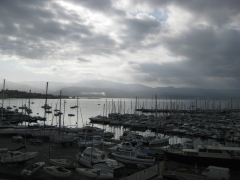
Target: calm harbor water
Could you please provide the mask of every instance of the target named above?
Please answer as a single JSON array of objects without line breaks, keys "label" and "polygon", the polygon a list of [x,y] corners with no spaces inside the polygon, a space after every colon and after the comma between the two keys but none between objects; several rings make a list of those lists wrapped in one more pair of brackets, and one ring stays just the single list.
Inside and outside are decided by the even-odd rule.
[{"label": "calm harbor water", "polygon": [[[128,98],[124,99],[110,98],[105,99],[103,98],[98,99],[86,98],[81,98],[77,99],[61,99],[61,111],[63,114],[61,117],[61,123],[65,125],[73,128],[78,127],[82,127],[89,123],[89,118],[94,116],[101,115],[105,115],[111,113],[134,113],[135,108],[156,109],[156,105],[158,109],[178,109],[187,110],[185,109],[194,110],[197,108],[202,109],[221,109],[238,108],[240,102],[229,100],[203,100],[199,99],[191,100],[183,100],[157,99],[157,103],[155,99],[142,99]],[[51,106],[52,113],[44,115],[44,109],[40,107],[45,104],[45,99],[30,99],[30,104],[28,99],[4,99],[4,105],[5,109],[8,106],[13,107],[20,112],[24,110],[19,109],[19,107],[24,106],[30,107],[32,110],[32,116],[39,116],[43,117],[46,116],[47,120],[45,123],[49,125],[59,125],[59,117],[54,115],[54,109],[60,109],[60,99],[48,99],[47,104]],[[118,139],[123,133],[125,129],[121,126],[113,126],[97,124],[93,125],[98,127],[103,128],[107,131],[114,132],[115,136],[114,138]],[[181,143],[189,139],[185,137],[170,136],[169,144]],[[196,147],[199,143],[213,145],[211,144],[215,141],[210,139],[204,140],[197,138],[193,140]],[[135,132],[144,135],[144,133],[139,131]],[[160,113],[156,116],[163,116],[164,114]],[[76,116],[68,116],[68,114],[73,114]],[[72,108],[70,107],[77,106],[78,104],[78,108]],[[43,122],[41,121],[38,123],[43,124]],[[136,112],[140,114],[142,112]]]}]

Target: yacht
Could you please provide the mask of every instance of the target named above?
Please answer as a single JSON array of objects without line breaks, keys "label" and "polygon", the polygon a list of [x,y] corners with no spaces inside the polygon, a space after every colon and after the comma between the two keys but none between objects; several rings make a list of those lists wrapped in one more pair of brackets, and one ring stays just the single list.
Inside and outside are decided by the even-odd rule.
[{"label": "yacht", "polygon": [[132,151],[134,150],[134,148],[130,142],[122,142],[122,143],[112,147],[108,148],[110,152],[125,151],[123,150]]},{"label": "yacht", "polygon": [[169,143],[169,137],[165,137],[160,135],[157,135],[156,137],[152,139],[149,143],[149,145],[157,145],[165,143]]},{"label": "yacht", "polygon": [[98,115],[94,117],[91,117],[89,118],[91,123],[109,123],[109,119],[105,116]]},{"label": "yacht", "polygon": [[83,135],[87,136],[92,135],[90,136],[95,135],[100,135],[101,133],[101,136],[104,132],[104,129],[102,129],[98,127],[88,126],[84,126],[86,127],[79,128],[77,134],[79,136],[85,136]]},{"label": "yacht", "polygon": [[198,145],[196,149],[188,148],[184,148],[180,150],[169,149],[163,150],[168,159],[171,160],[183,163],[193,165],[197,164],[197,166],[207,167],[208,166],[217,166],[233,168],[239,168],[240,166],[240,148],[238,147],[227,147],[221,146],[219,142],[214,142],[212,146],[202,145]]},{"label": "yacht", "polygon": [[38,152],[29,152],[23,153],[19,151],[8,151],[7,154],[1,157],[1,162],[4,163],[19,163],[27,161],[35,158],[38,154]]},{"label": "yacht", "polygon": [[96,146],[101,145],[103,142],[103,138],[101,136],[97,135],[94,136],[93,135],[91,140],[89,139],[90,140],[83,139],[79,139],[77,142],[79,148],[85,147]]},{"label": "yacht", "polygon": [[117,161],[121,162],[125,164],[131,164],[135,165],[139,164],[147,166],[149,166],[153,165],[155,161],[155,157],[149,156],[148,155],[144,153],[140,153],[136,148],[122,148],[121,150],[111,153]]},{"label": "yacht", "polygon": [[149,145],[150,141],[151,141],[156,138],[156,137],[155,133],[148,133],[150,134],[145,134],[140,140],[141,143],[147,145]]},{"label": "yacht", "polygon": [[125,166],[125,165],[113,159],[108,158],[107,154],[105,151],[101,151],[101,150],[95,147],[87,147],[83,152],[76,155],[77,161],[81,164],[87,167],[92,168],[104,170],[108,172],[115,174],[113,175],[119,174],[122,172]]}]

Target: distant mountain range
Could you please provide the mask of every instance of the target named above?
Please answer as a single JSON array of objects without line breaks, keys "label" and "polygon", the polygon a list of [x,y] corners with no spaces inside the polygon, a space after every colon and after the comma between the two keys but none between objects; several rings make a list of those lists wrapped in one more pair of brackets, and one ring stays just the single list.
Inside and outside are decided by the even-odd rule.
[{"label": "distant mountain range", "polygon": [[[75,83],[49,82],[48,87],[48,94],[59,95],[61,89],[63,95],[70,96],[92,97],[99,98],[135,98],[136,96],[140,98],[153,98],[156,94],[158,98],[168,98],[174,99],[189,98],[196,99],[194,98],[209,99],[228,99],[232,98],[235,99],[240,98],[240,89],[214,89],[192,88],[185,88],[165,87],[161,87],[153,88],[139,84],[127,84],[119,83],[103,80],[86,80]],[[16,90],[30,92],[28,91],[45,94],[46,88],[46,82],[39,81],[35,81],[13,82],[6,81],[6,89],[12,90]],[[0,85],[0,89],[2,89],[3,84],[1,81]]]}]

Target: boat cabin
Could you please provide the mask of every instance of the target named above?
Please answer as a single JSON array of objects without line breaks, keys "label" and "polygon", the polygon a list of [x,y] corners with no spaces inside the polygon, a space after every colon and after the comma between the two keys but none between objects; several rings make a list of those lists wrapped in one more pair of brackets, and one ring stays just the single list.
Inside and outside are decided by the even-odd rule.
[{"label": "boat cabin", "polygon": [[119,165],[117,161],[112,159],[108,159],[105,163],[106,165],[111,167],[112,166],[118,166]]},{"label": "boat cabin", "polygon": [[132,157],[136,157],[137,156],[135,152],[127,151],[121,151],[117,152],[118,155]]},{"label": "boat cabin", "polygon": [[92,136],[92,140],[101,141],[103,140],[102,136],[96,135],[94,136]]},{"label": "boat cabin", "polygon": [[10,154],[11,157],[21,156],[23,154],[19,151],[11,151]]},{"label": "boat cabin", "polygon": [[104,162],[105,162],[108,157],[107,158],[107,153],[98,149],[98,148],[93,147],[89,147],[87,148],[86,148],[82,154],[82,158],[86,159],[93,162],[93,163]]},{"label": "boat cabin", "polygon": [[118,151],[125,151],[123,150],[128,151],[133,151],[134,149],[134,148],[130,142],[122,142],[117,148]]},{"label": "boat cabin", "polygon": [[232,156],[237,156],[240,152],[240,148],[238,147],[225,147],[221,146],[218,142],[215,142],[213,145],[213,146],[200,145],[196,148],[198,149],[183,149],[182,151],[184,155],[195,156],[209,157],[213,157],[230,158],[231,160]]}]

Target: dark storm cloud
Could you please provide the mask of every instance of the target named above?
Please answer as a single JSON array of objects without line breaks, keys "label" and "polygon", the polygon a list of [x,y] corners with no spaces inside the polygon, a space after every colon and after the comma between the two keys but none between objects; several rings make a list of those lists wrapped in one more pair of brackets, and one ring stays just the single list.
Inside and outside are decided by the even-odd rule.
[{"label": "dark storm cloud", "polygon": [[184,35],[184,39],[176,38],[167,38],[163,40],[164,46],[167,47],[174,56],[184,56],[188,60],[184,67],[192,66],[190,68],[198,70],[204,75],[202,76],[210,77],[233,78],[237,80],[240,78],[240,74],[239,70],[240,64],[240,53],[238,49],[240,45],[240,31],[228,29],[222,31],[216,32],[211,28],[207,28],[205,29],[193,29]]},{"label": "dark storm cloud", "polygon": [[[162,24],[154,18],[152,18],[146,15],[147,14],[141,14],[143,15],[139,18],[127,18],[120,20],[119,24],[123,24],[125,26],[122,31],[121,39],[123,39],[124,40],[122,45],[121,46],[122,49],[130,49],[130,51],[141,51],[141,49],[149,48],[153,46],[155,46],[155,47],[159,45],[159,43],[154,43],[154,41],[157,35],[161,33],[164,33]],[[147,39],[153,40],[153,42],[146,45],[143,41]]]},{"label": "dark storm cloud", "polygon": [[[240,15],[240,1],[224,1],[220,0],[206,1],[191,0],[177,1],[173,0],[167,1],[153,1],[131,1],[133,5],[145,3],[143,4],[153,8],[163,8],[167,5],[172,4],[192,14],[192,23],[196,23],[204,21],[209,25],[205,25],[200,23],[196,26],[190,25],[186,31],[181,32],[176,36],[162,36],[159,41],[158,45],[167,49],[171,56],[182,59],[183,61],[158,64],[159,63],[142,63],[137,66],[130,66],[137,72],[136,80],[142,79],[140,80],[147,82],[159,82],[168,85],[187,86],[221,88],[219,87],[236,88],[240,88],[240,73],[239,69],[240,65],[240,52],[237,47],[240,47],[240,33],[239,29],[231,29],[229,24],[233,18],[235,18]],[[159,58],[159,62],[161,62],[161,58]]]},{"label": "dark storm cloud", "polygon": [[[80,47],[80,51],[87,54],[98,54],[111,53],[110,47],[114,46],[114,41],[109,36],[93,34],[94,27],[90,25],[87,26],[82,23],[86,21],[78,15],[71,11],[64,10],[61,6],[52,1],[15,1],[1,1],[0,10],[0,39],[4,42],[0,46],[0,50],[3,55],[15,54],[23,58],[38,59],[46,59],[55,55],[59,56],[59,51],[69,44]],[[85,45],[92,45],[86,52],[84,49]],[[66,21],[66,23],[62,23],[61,21]],[[66,57],[61,58],[66,60]]]}]

